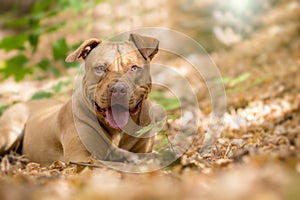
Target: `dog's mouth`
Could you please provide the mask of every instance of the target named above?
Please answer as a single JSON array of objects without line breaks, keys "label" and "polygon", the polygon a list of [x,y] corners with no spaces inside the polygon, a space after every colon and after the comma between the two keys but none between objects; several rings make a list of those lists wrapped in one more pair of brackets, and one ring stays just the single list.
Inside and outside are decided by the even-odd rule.
[{"label": "dog's mouth", "polygon": [[111,127],[115,129],[119,129],[125,127],[128,122],[130,116],[133,116],[137,114],[141,108],[142,102],[143,102],[143,98],[141,98],[136,105],[136,106],[130,109],[131,108],[126,108],[124,105],[118,104],[111,105],[110,107],[106,108],[102,108],[94,101],[93,101],[96,112],[97,112],[102,116],[103,116],[105,120]]}]

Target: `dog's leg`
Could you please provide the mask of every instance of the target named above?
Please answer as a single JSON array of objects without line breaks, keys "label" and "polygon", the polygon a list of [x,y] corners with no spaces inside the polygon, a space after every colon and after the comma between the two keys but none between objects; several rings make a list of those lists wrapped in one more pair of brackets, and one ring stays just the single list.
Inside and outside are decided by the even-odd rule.
[{"label": "dog's leg", "polygon": [[61,140],[63,147],[64,161],[67,162],[87,162],[91,160],[91,156],[90,154],[82,144],[80,139],[76,132],[77,132],[76,128],[75,127],[71,127],[64,133],[63,134],[63,138],[62,136]]},{"label": "dog's leg", "polygon": [[24,104],[20,103],[22,104],[17,104],[11,107],[6,111],[3,114],[0,119],[0,154],[2,154],[16,147],[20,142],[23,136],[24,128],[29,115],[29,111],[28,107]]},{"label": "dog's leg", "polygon": [[148,153],[152,151],[154,141],[154,137],[144,138],[138,138],[130,136],[131,135],[124,134],[119,144],[119,147],[123,149],[127,150],[131,152],[138,153]]}]

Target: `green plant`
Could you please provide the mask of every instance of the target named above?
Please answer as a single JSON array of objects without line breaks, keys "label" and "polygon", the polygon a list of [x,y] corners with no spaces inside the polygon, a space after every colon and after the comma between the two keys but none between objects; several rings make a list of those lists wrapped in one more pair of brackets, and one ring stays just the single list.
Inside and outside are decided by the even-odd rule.
[{"label": "green plant", "polygon": [[50,91],[43,91],[35,93],[31,98],[33,100],[41,99],[44,98],[48,98],[52,97],[55,94],[61,92],[62,88],[69,85],[72,82],[68,81],[62,81],[60,82],[56,85],[52,87]]},{"label": "green plant", "polygon": [[159,133],[163,128],[163,126],[162,126],[165,122],[166,120],[171,119],[175,119],[178,117],[175,115],[170,115],[166,117],[165,117],[161,120],[159,121],[144,127],[143,128],[136,132],[137,137],[140,137],[147,133],[151,130],[153,130],[155,132]]},{"label": "green plant", "polygon": [[175,110],[179,108],[180,108],[180,103],[178,99],[174,97],[166,97],[164,92],[159,90],[150,93],[149,98],[153,100],[158,104],[162,106],[165,110],[166,111],[170,111]]},{"label": "green plant", "polygon": [[[160,90],[156,91],[154,91],[150,93],[149,98],[161,106],[162,106],[166,113],[166,116],[162,119],[154,123],[149,124],[149,125],[142,128],[136,132],[136,137],[140,137],[146,134],[150,131],[151,131],[155,132],[158,137],[160,138],[159,143],[154,148],[158,150],[163,149],[170,144],[171,144],[169,138],[169,131],[165,129],[164,124],[167,120],[174,120],[178,118],[179,117],[175,114],[171,114],[173,113],[180,108],[180,104],[178,99],[173,97],[166,97],[165,92]],[[173,156],[173,152],[170,152],[169,150],[165,150],[161,152],[163,157],[168,157]]]},{"label": "green plant", "polygon": [[49,59],[43,57],[35,63],[29,62],[32,55],[35,54],[40,41],[40,36],[57,31],[66,25],[65,21],[54,20],[56,23],[42,23],[47,19],[56,19],[57,15],[65,10],[69,10],[75,13],[78,13],[86,10],[94,4],[99,2],[99,0],[82,1],[72,0],[36,0],[31,8],[30,12],[19,18],[12,17],[11,12],[9,17],[0,15],[3,19],[5,28],[15,30],[20,33],[4,37],[0,42],[0,49],[4,50],[7,52],[13,52],[14,55],[8,59],[0,62],[0,71],[1,75],[0,78],[5,79],[12,76],[14,77],[15,81],[23,80],[26,75],[31,74],[36,70],[51,71],[56,76],[60,76],[60,72],[53,63],[62,61],[63,67],[72,67],[76,65],[70,64],[63,61],[67,52],[75,47],[67,44],[66,40],[63,38],[58,39],[57,41],[53,41],[51,49],[52,49],[52,55],[53,59]]},{"label": "green plant", "polygon": [[9,105],[5,104],[6,105],[1,105],[0,108],[0,117],[6,109],[9,108]]},{"label": "green plant", "polygon": [[220,82],[224,84],[225,86],[226,93],[232,93],[246,90],[250,88],[260,84],[265,80],[271,76],[271,74],[266,74],[265,76],[256,78],[251,84],[247,84],[241,85],[241,84],[246,82],[252,75],[251,73],[247,72],[244,73],[234,78],[233,77],[225,76],[220,79],[217,80],[217,82]]}]

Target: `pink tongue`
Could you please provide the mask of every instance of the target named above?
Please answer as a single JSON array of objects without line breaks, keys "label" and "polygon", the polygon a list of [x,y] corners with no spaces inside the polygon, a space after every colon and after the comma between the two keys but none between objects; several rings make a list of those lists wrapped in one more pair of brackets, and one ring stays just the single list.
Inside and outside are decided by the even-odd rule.
[{"label": "pink tongue", "polygon": [[116,106],[111,108],[113,109],[111,110],[107,110],[106,113],[106,120],[112,128],[119,129],[117,128],[122,128],[127,124],[129,117],[129,111],[126,109],[120,106]]}]

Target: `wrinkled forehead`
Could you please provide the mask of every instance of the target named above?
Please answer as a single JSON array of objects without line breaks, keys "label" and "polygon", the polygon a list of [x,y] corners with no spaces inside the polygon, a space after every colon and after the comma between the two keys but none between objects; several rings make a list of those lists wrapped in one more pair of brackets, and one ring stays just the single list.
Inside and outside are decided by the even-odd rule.
[{"label": "wrinkled forehead", "polygon": [[99,64],[108,66],[115,62],[115,61],[121,57],[122,57],[122,60],[126,60],[128,62],[138,62],[142,64],[145,63],[145,60],[136,48],[133,43],[129,42],[104,42],[91,51],[91,52],[87,57],[85,62],[89,65],[94,65],[92,66]]}]

